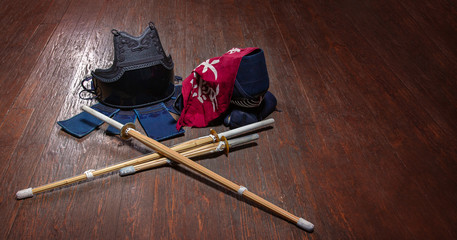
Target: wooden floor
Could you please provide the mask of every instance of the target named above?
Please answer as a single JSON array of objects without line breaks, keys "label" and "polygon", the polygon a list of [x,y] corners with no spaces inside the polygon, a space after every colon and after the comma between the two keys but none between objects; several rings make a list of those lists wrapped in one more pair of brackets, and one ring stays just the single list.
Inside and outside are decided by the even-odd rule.
[{"label": "wooden floor", "polygon": [[[457,239],[457,2],[450,0],[425,1],[421,0],[321,1],[208,1],[176,1],[20,0],[14,1],[0,0],[0,152],[1,173],[0,198],[0,239]],[[166,51],[172,55],[177,75],[186,76],[199,64],[209,58],[221,55],[233,47],[260,47],[265,51],[270,80],[270,90],[278,99],[278,111],[271,115],[276,121],[274,128],[260,132],[261,137],[256,145],[232,151],[227,159],[223,154],[201,159],[199,163],[287,210],[314,223],[316,231],[308,233],[253,203],[182,167],[164,167],[121,178],[115,173],[22,200],[15,200],[17,190],[37,186],[110,165],[151,151],[135,141],[126,142],[104,133],[105,126],[79,140],[62,131],[56,122],[79,113],[81,106],[94,103],[79,99],[80,81],[93,70],[110,66],[113,58],[111,29],[115,28],[138,36],[150,20],[155,23]],[[209,128],[187,129],[184,136],[163,142],[171,145],[208,134]],[[215,130],[224,131],[223,125]]]}]

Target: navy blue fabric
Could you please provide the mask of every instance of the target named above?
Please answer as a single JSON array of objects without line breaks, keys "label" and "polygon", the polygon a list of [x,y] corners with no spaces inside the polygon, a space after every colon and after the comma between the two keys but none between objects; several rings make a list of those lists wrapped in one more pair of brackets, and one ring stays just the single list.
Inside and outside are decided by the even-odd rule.
[{"label": "navy blue fabric", "polygon": [[140,108],[134,110],[136,114],[141,125],[145,131],[148,136],[158,141],[173,137],[184,133],[184,129],[176,130],[176,120],[172,117],[168,111],[166,105],[163,103],[158,104],[146,107]]},{"label": "navy blue fabric", "polygon": [[176,109],[175,107],[175,103],[178,97],[179,96],[180,96],[182,88],[182,85],[176,85],[174,94],[169,101],[164,102],[169,112],[171,112],[177,115],[180,115],[181,110]]},{"label": "navy blue fabric", "polygon": [[238,109],[234,109],[224,120],[224,125],[231,128],[236,128],[250,124],[254,123],[259,121],[255,113],[253,113],[250,111],[245,111]]},{"label": "navy blue fabric", "polygon": [[[121,110],[116,114],[114,115],[113,119],[123,124],[124,125],[127,123],[135,123],[136,116],[135,112],[131,111],[125,111]],[[117,129],[110,125],[106,131],[107,134],[116,135],[120,134],[120,130]]]},{"label": "navy blue fabric", "polygon": [[258,115],[259,121],[263,120],[264,119],[270,115],[270,114],[276,110],[277,103],[277,99],[276,98],[272,93],[268,91],[264,96],[264,98],[261,105],[259,109]]},{"label": "navy blue fabric", "polygon": [[[81,112],[81,113],[69,119],[57,122],[57,124],[61,126],[65,131],[76,137],[80,138],[88,134],[94,130],[104,122],[96,118],[90,114],[85,112]],[[99,103],[90,107],[102,113],[107,116],[111,117],[119,111],[119,109],[112,108]]]},{"label": "navy blue fabric", "polygon": [[269,78],[268,74],[263,50],[259,49],[243,57],[240,63],[236,77],[232,98],[232,99],[243,98],[252,98],[263,95],[267,91],[269,87]]},{"label": "navy blue fabric", "polygon": [[[91,107],[123,124],[130,122],[134,123],[137,117],[138,117],[143,128],[148,136],[156,140],[162,140],[182,134],[186,131],[182,129],[178,131],[176,129],[176,120],[172,117],[168,111],[173,112],[173,105],[177,97],[181,92],[181,85],[177,85],[175,88],[174,95],[166,101],[158,104],[133,110],[122,110],[110,107],[99,102]],[[101,125],[103,121],[99,120],[88,113],[82,112],[69,119],[57,122],[65,131],[78,138],[85,136]],[[110,125],[107,130],[107,134],[118,134],[121,132]]]},{"label": "navy blue fabric", "polygon": [[260,121],[264,119],[270,115],[276,109],[277,101],[273,94],[271,92],[267,92],[265,95],[263,100],[260,106],[255,108],[235,108],[225,117],[224,121],[224,125],[231,128],[235,128],[243,126]]}]

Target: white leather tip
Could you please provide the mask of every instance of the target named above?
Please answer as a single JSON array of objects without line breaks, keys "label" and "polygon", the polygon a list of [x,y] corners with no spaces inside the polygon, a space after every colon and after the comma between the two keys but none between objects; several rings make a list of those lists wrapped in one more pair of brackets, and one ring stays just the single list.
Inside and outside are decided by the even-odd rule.
[{"label": "white leather tip", "polygon": [[28,198],[33,197],[33,193],[32,188],[27,188],[29,189],[24,189],[19,191],[16,193],[16,197],[18,200]]},{"label": "white leather tip", "polygon": [[125,167],[119,170],[119,174],[120,176],[124,176],[132,174],[136,172],[135,168],[133,167],[135,166],[127,166],[129,167]]},{"label": "white leather tip", "polygon": [[306,231],[311,232],[314,230],[314,226],[311,222],[304,220],[306,219],[300,218],[298,222],[297,221],[297,226],[301,228]]}]

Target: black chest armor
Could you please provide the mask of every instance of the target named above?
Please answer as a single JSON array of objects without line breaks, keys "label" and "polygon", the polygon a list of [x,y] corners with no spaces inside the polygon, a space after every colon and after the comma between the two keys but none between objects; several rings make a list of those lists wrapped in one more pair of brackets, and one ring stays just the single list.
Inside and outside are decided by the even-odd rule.
[{"label": "black chest armor", "polygon": [[139,37],[132,36],[127,33],[112,29],[114,44],[114,58],[112,66],[107,69],[97,69],[91,72],[93,87],[97,100],[102,103],[115,108],[128,109],[151,105],[165,100],[171,97],[174,92],[174,79],[173,62],[171,56],[167,56],[164,51],[157,31],[152,22],[149,25]]}]

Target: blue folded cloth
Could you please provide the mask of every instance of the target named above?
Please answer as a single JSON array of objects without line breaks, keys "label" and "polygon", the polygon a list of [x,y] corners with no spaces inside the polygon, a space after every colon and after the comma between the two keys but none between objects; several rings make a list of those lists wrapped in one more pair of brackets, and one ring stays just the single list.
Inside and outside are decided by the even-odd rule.
[{"label": "blue folded cloth", "polygon": [[141,125],[145,131],[148,136],[158,141],[173,137],[184,133],[184,129],[176,130],[176,121],[170,114],[164,102],[159,104],[153,105],[148,107],[138,108],[134,110],[138,118]]},{"label": "blue folded cloth", "polygon": [[[182,129],[176,131],[176,121],[168,111],[173,109],[173,104],[177,96],[181,91],[181,86],[178,84],[175,88],[175,93],[171,98],[164,102],[141,108],[126,110],[122,110],[114,108],[98,103],[90,107],[123,124],[131,122],[135,123],[136,117],[148,136],[158,141],[173,137],[178,135],[182,135],[185,131]],[[82,112],[66,120],[56,122],[65,131],[76,137],[81,138],[88,134],[104,123],[90,114],[85,112]],[[106,132],[114,135],[121,134],[119,130],[111,126],[109,126]]]},{"label": "blue folded cloth", "polygon": [[[136,117],[136,115],[134,111],[129,111],[119,110],[113,117],[113,119],[123,124],[124,125],[128,123],[135,123]],[[106,131],[107,134],[116,135],[120,134],[120,130],[119,130],[112,126],[109,126],[107,130]]]},{"label": "blue folded cloth", "polygon": [[[80,138],[88,134],[94,130],[98,127],[103,124],[103,121],[97,118],[86,112],[82,112],[69,119],[57,122],[57,124],[61,126],[63,130],[64,130],[74,136]],[[111,117],[119,111],[119,109],[112,108],[102,104],[98,103],[90,107],[102,113],[107,116]]]}]

